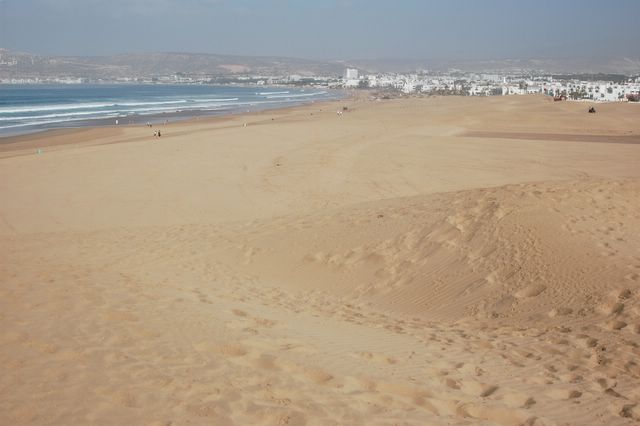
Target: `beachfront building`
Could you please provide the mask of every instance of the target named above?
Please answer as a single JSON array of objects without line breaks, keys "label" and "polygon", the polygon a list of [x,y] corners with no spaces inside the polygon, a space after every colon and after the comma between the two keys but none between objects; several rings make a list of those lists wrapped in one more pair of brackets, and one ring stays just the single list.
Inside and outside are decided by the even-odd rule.
[{"label": "beachfront building", "polygon": [[546,83],[543,87],[543,93],[554,96],[564,95],[571,100],[586,100],[600,102],[623,102],[628,100],[629,96],[638,95],[640,90],[640,84],[630,82],[622,83],[618,83],[598,81],[584,81],[572,80],[570,81],[553,81]]},{"label": "beachfront building", "polygon": [[347,68],[344,74],[345,80],[357,80],[359,77],[359,73],[357,69],[353,68]]},{"label": "beachfront building", "polygon": [[359,74],[358,70],[354,68],[347,68],[344,73],[343,87],[348,88],[355,88],[360,87],[360,83]]},{"label": "beachfront building", "polygon": [[[491,74],[467,73],[456,70],[438,73],[431,73],[423,71],[410,74],[401,74],[397,73],[362,75],[358,74],[358,78],[344,79],[341,87],[353,88],[362,87],[388,89],[397,91],[406,94],[417,93],[441,95],[495,96],[544,94],[552,96],[563,96],[568,100],[584,100],[602,102],[615,102],[631,100],[637,100],[640,96],[640,79],[630,79],[625,82],[617,82],[569,80],[559,80],[547,75],[529,75],[524,73],[508,74]],[[355,77],[357,69],[345,72],[345,76]]]},{"label": "beachfront building", "polygon": [[402,90],[403,93],[413,93],[415,90],[416,86],[414,82],[412,81],[405,81],[403,86],[401,90]]}]

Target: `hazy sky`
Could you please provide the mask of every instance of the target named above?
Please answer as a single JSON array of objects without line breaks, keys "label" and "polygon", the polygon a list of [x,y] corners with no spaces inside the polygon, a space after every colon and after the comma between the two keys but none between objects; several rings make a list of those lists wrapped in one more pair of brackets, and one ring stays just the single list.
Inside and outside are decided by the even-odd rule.
[{"label": "hazy sky", "polygon": [[640,0],[317,0],[0,0],[0,47],[42,54],[99,55],[132,52],[173,51],[253,55],[273,55],[323,59],[413,58],[420,59],[471,59],[557,57],[640,56]]}]

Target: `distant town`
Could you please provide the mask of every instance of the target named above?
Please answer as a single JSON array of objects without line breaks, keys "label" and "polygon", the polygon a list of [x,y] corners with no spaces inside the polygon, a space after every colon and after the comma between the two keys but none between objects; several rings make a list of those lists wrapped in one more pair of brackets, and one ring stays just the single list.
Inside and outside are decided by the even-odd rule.
[{"label": "distant town", "polygon": [[[372,72],[361,68],[335,64],[321,64],[278,58],[245,58],[203,55],[164,54],[140,55],[123,59],[119,57],[106,59],[101,63],[90,58],[64,57],[43,57],[0,50],[0,84],[197,84],[320,87],[334,89],[371,90],[381,97],[447,95],[468,96],[495,96],[541,94],[552,96],[557,100],[608,102],[638,102],[640,98],[640,74],[628,75],[613,73],[553,73],[540,70],[506,68],[475,72],[453,68],[442,70],[421,69],[406,73]],[[145,65],[137,68],[130,64]],[[171,68],[183,70],[171,72]]]},{"label": "distant town", "polygon": [[591,75],[569,74],[564,75],[502,74],[466,72],[455,70],[444,72],[432,72],[424,70],[406,74],[397,73],[371,74],[352,68],[347,68],[342,77],[330,76],[303,76],[299,75],[275,76],[254,75],[236,76],[191,76],[181,73],[164,76],[139,78],[93,79],[74,77],[54,77],[6,78],[0,79],[0,84],[105,84],[109,83],[132,84],[209,84],[232,85],[283,86],[303,86],[336,89],[363,89],[376,90],[383,96],[421,95],[496,96],[535,94],[551,95],[557,100],[565,100],[605,102],[640,102],[640,76],[629,77],[615,74],[595,74]]},{"label": "distant town", "polygon": [[362,75],[355,69],[347,69],[341,86],[347,88],[368,88],[391,89],[407,94],[457,95],[466,96],[495,96],[541,94],[553,96],[557,100],[584,100],[602,102],[622,102],[629,101],[638,102],[640,97],[640,76],[630,77],[615,75],[570,75],[494,74],[463,72],[454,70],[444,73],[432,73],[427,70],[410,74],[386,74]]}]

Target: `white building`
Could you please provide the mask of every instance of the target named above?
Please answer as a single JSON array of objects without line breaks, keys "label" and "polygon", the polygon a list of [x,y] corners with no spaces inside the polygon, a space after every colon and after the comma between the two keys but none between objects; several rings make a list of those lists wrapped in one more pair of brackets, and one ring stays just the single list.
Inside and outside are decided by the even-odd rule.
[{"label": "white building", "polygon": [[345,79],[348,80],[357,80],[359,76],[358,70],[353,68],[347,68],[345,72]]}]

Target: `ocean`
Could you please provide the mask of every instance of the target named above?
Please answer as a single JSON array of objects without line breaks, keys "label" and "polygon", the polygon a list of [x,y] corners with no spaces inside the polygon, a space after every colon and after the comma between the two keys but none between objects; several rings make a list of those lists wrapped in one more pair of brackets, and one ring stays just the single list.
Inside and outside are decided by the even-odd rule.
[{"label": "ocean", "polygon": [[341,92],[311,88],[290,88],[255,86],[248,87],[199,85],[139,85],[121,84],[117,85],[0,85],[0,137],[30,133],[55,128],[66,128],[96,125],[116,125],[151,122],[155,123],[204,115],[217,115],[291,106],[296,104],[342,98]]}]

